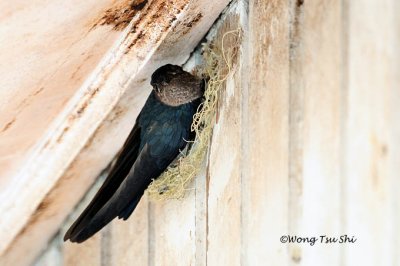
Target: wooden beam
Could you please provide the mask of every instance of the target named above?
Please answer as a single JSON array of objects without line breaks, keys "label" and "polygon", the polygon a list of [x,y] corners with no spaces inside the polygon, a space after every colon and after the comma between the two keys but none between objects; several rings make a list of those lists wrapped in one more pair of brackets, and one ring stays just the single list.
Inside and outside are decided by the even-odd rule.
[{"label": "wooden beam", "polygon": [[[112,1],[87,1],[83,4],[79,1],[55,1],[45,4],[40,1],[31,1],[27,3],[2,3],[0,11],[6,23],[1,23],[0,30],[3,39],[0,43],[1,64],[0,69],[0,84],[6,90],[1,90],[0,145],[0,174],[1,178],[0,195],[1,202],[0,209],[3,213],[7,213],[7,218],[0,220],[0,255],[16,234],[24,225],[28,218],[57,179],[64,167],[58,157],[69,158],[71,150],[65,150],[63,155],[56,154],[50,143],[62,142],[60,132],[68,131],[68,119],[73,120],[72,109],[77,100],[76,94],[89,93],[88,84],[84,82],[102,60],[103,56],[120,36],[120,32],[114,30],[111,25],[93,27],[101,20],[106,10],[116,8]],[[66,149],[61,144],[60,149]]]},{"label": "wooden beam", "polygon": [[[2,190],[0,211],[7,214],[7,219],[0,220],[0,251],[6,251],[0,258],[0,262],[11,262],[23,253],[28,253],[30,258],[34,257],[50,236],[56,232],[58,226],[101,170],[103,169],[115,154],[134,123],[136,115],[149,91],[148,78],[155,68],[166,63],[180,64],[184,62],[229,1],[225,0],[215,1],[211,6],[208,1],[191,1],[187,0],[171,1],[153,0],[144,5],[132,18],[128,17],[129,23],[124,30],[110,14],[115,8],[109,4],[100,22],[95,19],[88,29],[95,30],[104,28],[116,30],[111,48],[100,53],[102,58],[95,68],[82,77],[83,83],[72,93],[70,98],[62,98],[67,102],[54,111],[53,118],[43,125],[42,133],[32,137],[32,148],[21,157],[14,165],[20,170],[7,172]],[[37,114],[44,109],[38,104],[36,112],[26,116],[24,122],[42,120]],[[104,38],[100,33],[95,39],[101,43]],[[60,95],[51,95],[44,99],[49,101]],[[23,127],[16,127],[14,134],[22,131]],[[76,41],[85,40],[85,35]],[[75,65],[72,69],[77,70],[79,66]],[[8,130],[13,127],[6,124]],[[94,47],[88,46],[87,51]],[[7,140],[13,139],[9,136]]]}]

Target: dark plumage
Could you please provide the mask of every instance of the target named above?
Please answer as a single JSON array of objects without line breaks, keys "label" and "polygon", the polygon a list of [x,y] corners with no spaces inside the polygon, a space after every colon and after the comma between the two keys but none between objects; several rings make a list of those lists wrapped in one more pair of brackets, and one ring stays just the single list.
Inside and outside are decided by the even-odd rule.
[{"label": "dark plumage", "polygon": [[116,217],[126,220],[134,210],[148,185],[163,172],[185,146],[188,140],[192,139],[193,135],[190,131],[193,116],[196,111],[203,93],[203,81],[187,72],[183,71],[181,67],[172,65],[165,65],[154,72],[151,79],[151,84],[154,88],[141,111],[129,136],[118,155],[117,159],[104,183],[89,205],[72,225],[64,236],[64,240],[81,243],[93,235]]}]

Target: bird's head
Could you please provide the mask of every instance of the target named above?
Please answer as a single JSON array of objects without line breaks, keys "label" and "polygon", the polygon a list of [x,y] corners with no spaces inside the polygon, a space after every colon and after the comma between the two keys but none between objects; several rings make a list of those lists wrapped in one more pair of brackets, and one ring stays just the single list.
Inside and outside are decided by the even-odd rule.
[{"label": "bird's head", "polygon": [[178,106],[192,101],[199,98],[203,95],[204,91],[204,81],[201,79],[185,71],[179,66],[168,64],[157,69],[152,75],[150,83],[153,87],[157,99],[167,105],[172,106]]}]

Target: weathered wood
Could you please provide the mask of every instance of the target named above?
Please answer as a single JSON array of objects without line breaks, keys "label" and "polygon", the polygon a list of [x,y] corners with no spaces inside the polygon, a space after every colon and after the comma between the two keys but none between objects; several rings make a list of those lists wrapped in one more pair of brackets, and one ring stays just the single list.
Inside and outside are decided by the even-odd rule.
[{"label": "weathered wood", "polygon": [[[82,244],[78,244],[69,242],[63,242],[63,237],[68,228],[69,224],[77,218],[90,201],[100,187],[101,182],[96,182],[88,192],[87,194],[78,205],[77,207],[68,218],[66,222],[59,232],[56,237],[61,244],[63,253],[62,260],[62,265],[74,266],[77,265],[101,265],[102,259],[102,236],[104,233],[96,235],[87,241]],[[18,265],[29,265],[32,259],[28,257],[27,259],[15,258],[15,261],[10,260],[10,256],[4,258],[8,258],[8,261],[4,260],[1,262],[4,263]],[[99,181],[103,181],[105,176],[103,175],[101,180]]]},{"label": "weathered wood", "polygon": [[279,242],[280,237],[287,232],[288,224],[288,144],[289,136],[288,132],[289,102],[289,7],[286,1],[249,1],[249,8],[248,57],[242,74],[247,80],[247,86],[244,86],[244,106],[248,106],[243,112],[243,143],[242,157],[242,224],[242,265],[258,265],[266,263],[272,265],[288,265],[287,247]]},{"label": "weathered wood", "polygon": [[344,49],[342,39],[342,3],[338,1],[315,1],[305,2],[299,5],[299,1],[293,1],[292,12],[290,64],[290,92],[291,96],[290,115],[290,179],[289,232],[290,236],[309,237],[317,237],[318,241],[312,246],[307,243],[296,243],[288,245],[293,265],[339,265],[341,260],[340,245],[330,245],[320,243],[319,236],[339,237],[342,232],[342,210],[341,149],[342,112],[343,106],[342,97],[343,73],[342,64]]},{"label": "weathered wood", "polygon": [[[35,257],[45,246],[49,237],[56,233],[60,225],[69,214],[69,210],[73,209],[76,204],[85,194],[103,167],[105,162],[110,162],[124,140],[127,136],[122,136],[122,132],[128,134],[137,115],[143,104],[143,100],[147,95],[147,89],[136,93],[137,98],[127,95],[110,114],[91,138],[84,148],[52,190],[43,201],[38,209],[28,222],[24,230],[17,236],[4,256],[0,256],[0,262],[4,263],[11,261],[18,264],[25,265]],[[26,254],[23,257],[18,255],[22,253]],[[36,245],[30,245],[33,240]]]},{"label": "weathered wood", "polygon": [[207,188],[206,163],[203,169],[195,179],[195,199],[196,197],[195,206],[195,253],[195,266],[207,266],[207,193]]},{"label": "weathered wood", "polygon": [[[94,23],[101,19],[106,9],[114,7],[112,1],[108,0],[99,1],[71,1],[67,3],[62,1],[53,1],[45,4],[41,1],[32,1],[2,2],[0,7],[3,22],[0,27],[2,41],[0,41],[0,81],[2,89],[0,93],[0,181],[1,212],[8,213],[7,218],[0,221],[0,255],[26,221],[32,211],[36,208],[43,196],[54,183],[55,177],[51,175],[44,180],[37,177],[34,171],[24,175],[24,169],[33,164],[40,168],[51,161],[45,160],[38,163],[34,161],[33,151],[43,144],[43,137],[66,106],[66,102],[70,100],[87,77],[99,63],[106,52],[118,38],[118,32],[112,30],[112,26],[92,27]],[[62,170],[59,164],[57,170]]]},{"label": "weathered wood", "polygon": [[70,243],[64,243],[63,257],[64,255],[63,265],[70,266],[78,266],[97,265],[101,265],[101,234],[98,234],[86,241],[82,245],[78,245]]},{"label": "weathered wood", "polygon": [[[224,89],[220,96],[220,103],[211,141],[207,170],[207,186],[206,190],[207,210],[207,240],[206,251],[207,265],[240,265],[241,251],[241,176],[240,172],[241,154],[241,136],[242,132],[241,111],[242,98],[241,94],[240,55],[241,45],[240,36],[242,32],[246,9],[242,0],[239,3],[229,8],[215,30],[215,36],[210,40],[215,47],[222,48],[226,55],[232,63],[231,70],[227,78]],[[224,68],[226,63],[222,62],[220,67]],[[227,33],[238,30],[232,34]]]},{"label": "weathered wood", "polygon": [[112,223],[110,227],[110,231],[108,235],[109,239],[106,241],[103,240],[103,255],[107,249],[108,257],[103,257],[102,265],[119,266],[126,266],[133,265],[142,266],[149,265],[149,216],[148,209],[149,203],[146,197],[142,198],[142,199],[132,215],[127,221],[117,220]]},{"label": "weathered wood", "polygon": [[193,189],[185,198],[184,200],[173,200],[161,203],[150,203],[150,226],[151,230],[150,235],[149,265],[195,265],[195,194]]},{"label": "weathered wood", "polygon": [[398,49],[400,24],[394,11],[399,7],[398,1],[389,0],[381,2],[357,0],[349,1],[348,28],[348,101],[345,136],[346,137],[345,166],[346,191],[345,218],[344,224],[346,233],[359,239],[355,244],[348,244],[344,246],[345,251],[344,264],[349,265],[359,264],[368,265],[398,265],[399,237],[398,221],[399,177],[398,171],[400,154],[399,137],[399,117],[400,109],[399,100],[400,88],[398,63],[400,54]]},{"label": "weathered wood", "polygon": [[[85,81],[82,86],[75,90],[67,105],[53,114],[57,115],[46,128],[47,134],[35,137],[36,144],[29,154],[25,154],[27,160],[17,160],[25,165],[18,173],[18,183],[17,176],[10,173],[2,182],[8,186],[1,186],[6,190],[1,195],[3,203],[0,207],[8,213],[9,218],[0,220],[1,243],[0,251],[9,246],[6,257],[15,256],[25,249],[31,249],[28,243],[35,242],[40,234],[34,232],[48,226],[49,235],[41,236],[42,241],[46,241],[56,229],[78,198],[70,195],[82,195],[95,177],[115,153],[133,124],[132,109],[137,109],[137,105],[126,105],[128,110],[114,108],[113,126],[103,127],[104,131],[112,130],[112,133],[103,132],[93,133],[122,95],[128,99],[130,95],[141,94],[134,100],[142,103],[149,88],[148,79],[155,68],[164,63],[182,63],[187,59],[190,53],[229,1],[225,0],[215,2],[212,6],[203,1],[168,1],[156,0],[149,1],[142,11],[137,13],[124,31],[117,33],[118,40],[87,80],[87,75],[82,77]],[[88,159],[91,169],[85,177],[80,171]],[[30,217],[37,223],[22,231],[22,227],[28,222]],[[74,169],[68,169],[68,174],[60,177],[75,158]],[[18,245],[8,246],[20,231]],[[42,203],[63,208],[51,208],[48,212]],[[81,152],[79,158],[75,157],[82,148],[91,152]],[[54,220],[48,218],[49,213],[56,213]],[[123,119],[128,119],[127,113],[129,113],[129,122],[117,123]],[[54,185],[57,190],[47,194]],[[107,31],[118,25],[106,26]],[[96,24],[95,29],[102,28],[101,24]],[[64,190],[63,184],[72,190]],[[19,194],[17,199],[10,194]],[[114,128],[115,123],[122,126]],[[103,39],[97,36],[97,42]],[[90,137],[94,141],[87,143]],[[63,198],[72,200],[65,202]],[[53,205],[53,201],[59,202]]]},{"label": "weathered wood", "polygon": [[63,256],[63,251],[61,245],[62,245],[61,238],[62,237],[56,236],[49,244],[47,249],[35,263],[34,265],[37,266],[59,266],[63,265],[63,260],[62,262]]}]

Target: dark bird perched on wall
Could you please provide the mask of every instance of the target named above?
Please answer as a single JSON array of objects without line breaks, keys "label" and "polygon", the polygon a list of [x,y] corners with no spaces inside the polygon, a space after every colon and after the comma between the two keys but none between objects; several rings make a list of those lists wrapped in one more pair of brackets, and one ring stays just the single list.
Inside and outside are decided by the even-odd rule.
[{"label": "dark bird perched on wall", "polygon": [[184,71],[181,67],[168,64],[156,70],[151,78],[152,91],[139,115],[131,132],[119,153],[116,162],[112,167],[106,180],[89,205],[67,231],[64,237],[64,241],[68,240],[80,243],[88,239],[116,217],[126,220],[130,216],[137,205],[149,184],[163,172],[185,146],[190,139],[194,137],[190,130],[193,117],[197,109],[204,91],[204,81]]}]

